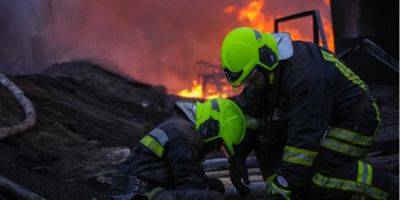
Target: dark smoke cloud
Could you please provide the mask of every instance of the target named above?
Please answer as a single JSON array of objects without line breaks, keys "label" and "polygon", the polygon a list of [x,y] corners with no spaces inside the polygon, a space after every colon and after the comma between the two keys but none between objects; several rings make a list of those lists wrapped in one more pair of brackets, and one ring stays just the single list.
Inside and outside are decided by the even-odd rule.
[{"label": "dark smoke cloud", "polygon": [[[214,63],[219,63],[219,47],[224,35],[232,28],[242,25],[236,18],[235,14],[228,15],[223,11],[226,6],[232,5],[238,8],[245,6],[249,0],[224,0],[216,1],[194,0],[136,0],[19,0],[11,1],[20,3],[7,4],[7,8],[1,8],[10,0],[0,0],[1,19],[0,24],[0,34],[10,31],[9,22],[19,18],[26,21],[20,26],[24,28],[16,34],[20,38],[30,38],[27,36],[39,34],[44,39],[45,53],[43,65],[55,62],[65,62],[75,60],[88,60],[135,79],[156,85],[161,84],[167,86],[170,92],[189,87],[192,80],[196,78],[197,66],[193,63],[198,60],[204,60]],[[329,13],[329,9],[323,1],[307,0],[274,0],[266,2],[264,10],[268,18],[272,18],[308,9],[322,8],[323,14]],[[0,67],[0,71],[9,71],[21,73],[41,71],[46,66],[36,66],[32,61],[33,68],[26,67],[22,69],[15,66],[8,68]],[[26,5],[29,1],[35,10],[30,12]],[[6,15],[2,10],[9,10],[11,6],[13,10]],[[4,47],[5,42],[0,39],[0,48]],[[38,22],[34,18],[35,13],[39,13]],[[20,13],[25,13],[26,17],[21,17]],[[31,31],[39,27],[40,31]],[[8,17],[8,20],[4,20],[3,15]]]}]

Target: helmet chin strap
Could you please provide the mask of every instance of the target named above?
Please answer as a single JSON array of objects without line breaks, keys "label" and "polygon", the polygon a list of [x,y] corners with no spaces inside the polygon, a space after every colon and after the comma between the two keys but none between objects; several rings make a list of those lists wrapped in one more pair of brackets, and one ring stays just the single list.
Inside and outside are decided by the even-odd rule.
[{"label": "helmet chin strap", "polygon": [[269,102],[275,105],[277,105],[278,99],[280,95],[279,94],[279,87],[280,83],[279,82],[281,78],[283,68],[282,70],[282,67],[284,66],[278,66],[272,71],[267,71],[266,74],[266,82],[267,88],[266,86],[267,94],[267,98]]},{"label": "helmet chin strap", "polygon": [[224,154],[226,158],[230,158],[231,156],[229,152],[226,148],[225,145],[222,144],[220,148],[223,153]]}]

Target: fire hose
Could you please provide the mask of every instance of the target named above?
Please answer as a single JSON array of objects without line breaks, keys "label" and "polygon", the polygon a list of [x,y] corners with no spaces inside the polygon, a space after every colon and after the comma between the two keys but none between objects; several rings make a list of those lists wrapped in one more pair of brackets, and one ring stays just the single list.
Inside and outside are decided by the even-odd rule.
[{"label": "fire hose", "polygon": [[[5,75],[0,73],[0,84],[6,88],[16,99],[23,109],[25,113],[26,117],[24,121],[20,124],[9,127],[4,127],[0,128],[0,140],[2,140],[19,133],[27,130],[34,126],[36,121],[36,113],[34,108],[30,100],[24,95],[23,91],[19,88],[9,79]],[[41,197],[20,185],[0,175],[0,197],[3,199],[9,198],[23,200],[45,200]]]},{"label": "fire hose", "polygon": [[22,107],[25,113],[26,118],[23,122],[17,125],[14,125],[10,127],[1,127],[0,130],[0,141],[9,137],[25,131],[31,128],[35,125],[36,119],[36,113],[34,108],[30,100],[24,95],[23,91],[14,84],[11,80],[7,78],[4,74],[0,73],[0,84],[6,88],[9,92],[11,92],[18,102]]},{"label": "fire hose", "polygon": [[16,183],[0,175],[0,199],[6,199],[27,200],[46,200],[31,191]]}]

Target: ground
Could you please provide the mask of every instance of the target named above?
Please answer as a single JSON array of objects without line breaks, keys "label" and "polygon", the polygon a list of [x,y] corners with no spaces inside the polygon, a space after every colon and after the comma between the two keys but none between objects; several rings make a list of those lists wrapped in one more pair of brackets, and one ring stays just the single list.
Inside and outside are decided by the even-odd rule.
[{"label": "ground", "polygon": [[[47,199],[105,199],[109,185],[100,183],[90,175],[88,167],[97,153],[108,147],[132,147],[140,137],[153,128],[170,114],[170,108],[165,107],[167,96],[163,87],[154,87],[128,80],[86,63],[71,63],[76,69],[63,67],[71,67],[63,65],[57,70],[47,72],[47,75],[16,76],[11,78],[25,93],[35,106],[38,115],[36,127],[19,135],[0,142],[0,174],[26,187]],[[0,127],[16,124],[24,119],[23,111],[17,102],[6,89],[0,86]],[[62,73],[66,77],[61,77],[56,73]]]}]

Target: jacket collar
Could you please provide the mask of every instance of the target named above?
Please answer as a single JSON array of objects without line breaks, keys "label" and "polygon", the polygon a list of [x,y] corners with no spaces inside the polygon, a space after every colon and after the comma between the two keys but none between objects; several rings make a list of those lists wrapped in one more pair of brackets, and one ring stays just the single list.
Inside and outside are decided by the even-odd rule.
[{"label": "jacket collar", "polygon": [[195,124],[195,118],[196,108],[195,103],[186,101],[178,101],[175,103],[175,107],[180,109],[186,116],[189,120]]},{"label": "jacket collar", "polygon": [[278,54],[279,60],[284,60],[288,59],[292,57],[294,52],[292,42],[292,40],[289,33],[284,32],[280,32],[278,33],[274,33],[272,34],[275,39],[276,39],[278,46]]}]

